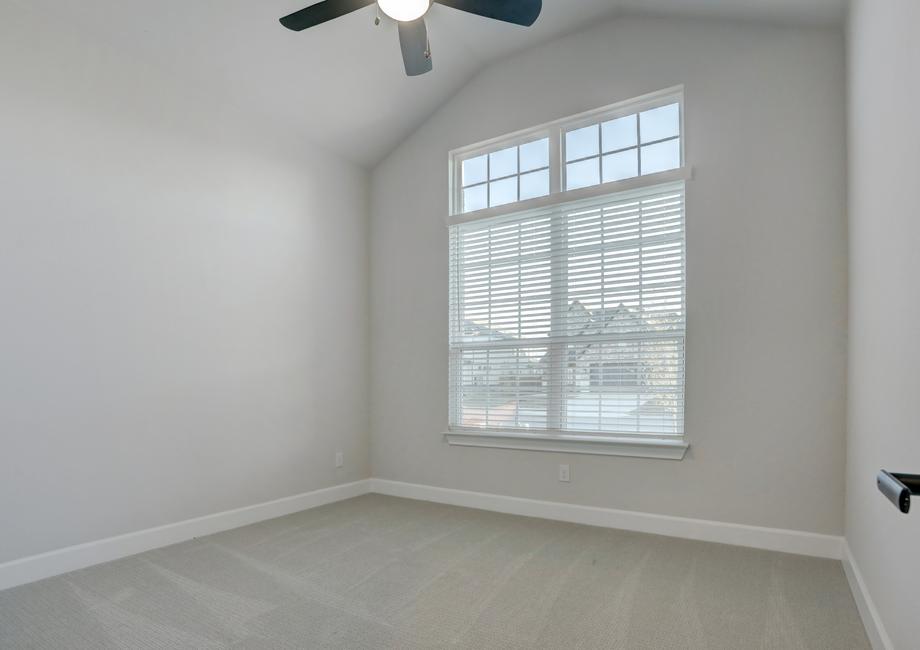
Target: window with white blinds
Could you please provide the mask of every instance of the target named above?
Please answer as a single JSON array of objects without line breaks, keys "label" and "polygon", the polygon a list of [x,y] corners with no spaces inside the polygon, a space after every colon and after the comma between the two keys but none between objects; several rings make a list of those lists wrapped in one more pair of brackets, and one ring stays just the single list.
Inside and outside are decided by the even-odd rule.
[{"label": "window with white blinds", "polygon": [[[682,89],[676,87],[451,152],[452,176],[450,231],[449,442],[455,444],[682,458],[687,446],[684,435],[685,321],[685,182],[690,176],[684,164]],[[536,195],[517,193],[493,202],[490,177],[505,174],[518,185],[533,166],[547,178]],[[612,154],[630,158],[630,173],[606,174]],[[520,151],[540,145],[539,165],[530,162]],[[592,166],[592,178],[579,180],[572,165]],[[491,164],[503,156],[518,165]],[[667,146],[667,161],[658,154],[661,146]]]},{"label": "window with white blinds", "polygon": [[624,436],[679,437],[683,436],[685,303],[683,183],[678,183],[450,226],[450,424],[453,430],[530,431]]}]

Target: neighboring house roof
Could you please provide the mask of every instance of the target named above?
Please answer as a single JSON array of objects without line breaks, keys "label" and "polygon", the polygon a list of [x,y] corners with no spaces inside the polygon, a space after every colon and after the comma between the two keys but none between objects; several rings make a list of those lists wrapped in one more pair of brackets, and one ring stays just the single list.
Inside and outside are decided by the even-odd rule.
[{"label": "neighboring house roof", "polygon": [[[571,335],[575,337],[603,334],[616,326],[629,322],[637,324],[646,325],[646,321],[640,314],[638,310],[626,306],[622,303],[616,306],[592,310],[585,307],[577,298],[569,306],[567,313],[567,322]],[[589,351],[595,343],[587,343],[583,345],[577,345],[577,340],[575,345],[570,349],[568,361],[572,362]],[[547,361],[548,353],[539,361],[543,363]]]},{"label": "neighboring house roof", "polygon": [[480,342],[485,341],[508,340],[513,340],[517,338],[506,333],[475,322],[470,320],[464,319],[462,335],[467,341]]}]

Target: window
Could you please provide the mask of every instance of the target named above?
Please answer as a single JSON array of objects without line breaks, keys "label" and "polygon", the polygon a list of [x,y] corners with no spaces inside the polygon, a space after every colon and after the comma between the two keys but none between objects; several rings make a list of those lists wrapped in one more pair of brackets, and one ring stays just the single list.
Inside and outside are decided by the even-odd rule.
[{"label": "window", "polygon": [[[450,220],[450,406],[448,440],[453,444],[548,449],[675,458],[683,457],[685,297],[684,181],[680,135],[680,95],[672,91],[537,129],[478,150],[453,154],[457,215]],[[523,191],[534,173],[540,175],[534,195]]]},{"label": "window", "polygon": [[680,104],[676,102],[565,131],[566,189],[576,189],[679,168],[681,164],[680,129]]},{"label": "window", "polygon": [[461,167],[462,199],[462,212],[468,212],[507,204],[548,195],[550,190],[549,177],[549,138],[541,138],[517,146],[509,147],[463,160]]}]

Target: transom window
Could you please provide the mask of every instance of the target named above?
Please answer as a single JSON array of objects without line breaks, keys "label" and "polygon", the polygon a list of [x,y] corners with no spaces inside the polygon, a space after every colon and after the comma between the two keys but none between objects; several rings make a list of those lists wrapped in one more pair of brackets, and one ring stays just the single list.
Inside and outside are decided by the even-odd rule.
[{"label": "transom window", "polygon": [[509,147],[463,160],[461,174],[463,211],[467,212],[549,195],[550,189],[549,158],[549,138],[541,138],[517,146]]},{"label": "transom window", "polygon": [[681,458],[687,447],[684,436],[685,258],[683,149],[681,139],[682,93],[676,88],[451,153],[454,185],[450,223],[450,406],[447,439],[454,444]]},{"label": "transom window", "polygon": [[555,193],[615,183],[679,169],[683,166],[682,117],[682,92],[677,88],[561,120],[483,145],[465,148],[452,154],[454,189],[451,196],[451,214],[470,213],[543,198]]},{"label": "transom window", "polygon": [[681,167],[680,126],[680,104],[675,102],[667,105],[566,131],[565,136],[565,169],[566,189],[576,189],[675,169]]}]

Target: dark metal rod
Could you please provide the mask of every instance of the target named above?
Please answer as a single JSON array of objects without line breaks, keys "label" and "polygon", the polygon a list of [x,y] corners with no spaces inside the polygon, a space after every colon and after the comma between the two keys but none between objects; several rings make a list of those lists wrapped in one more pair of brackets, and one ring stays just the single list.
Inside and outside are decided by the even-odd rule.
[{"label": "dark metal rod", "polygon": [[915,474],[895,473],[881,470],[877,476],[877,487],[901,512],[907,514],[910,509],[911,495],[920,495],[920,475]]}]

